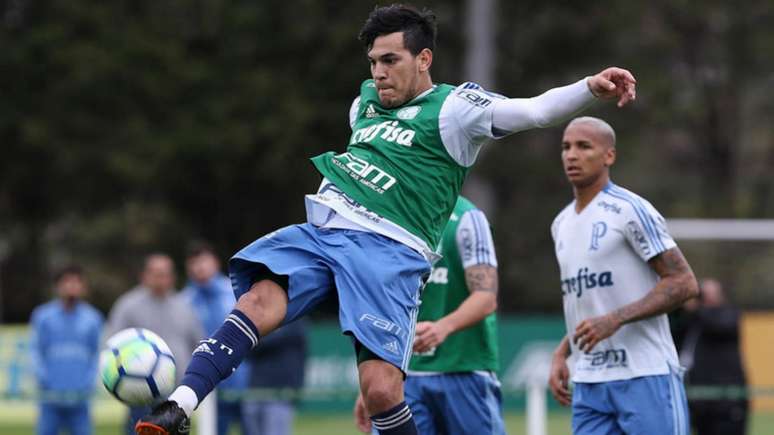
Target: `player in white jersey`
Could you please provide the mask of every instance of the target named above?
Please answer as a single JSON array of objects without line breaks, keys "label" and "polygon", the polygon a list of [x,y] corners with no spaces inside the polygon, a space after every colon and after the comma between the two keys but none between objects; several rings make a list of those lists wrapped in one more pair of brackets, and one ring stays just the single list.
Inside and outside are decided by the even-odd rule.
[{"label": "player in white jersey", "polygon": [[[565,129],[562,145],[562,160],[565,173],[573,188],[575,200],[559,213],[551,227],[560,273],[567,334],[555,352],[549,381],[552,394],[563,405],[572,404],[572,428],[575,435],[646,434],[690,434],[689,423],[682,377],[666,314],[698,294],[697,282],[689,265],[667,231],[664,219],[652,205],[639,196],[610,182],[609,169],[616,159],[615,133],[607,123],[597,118],[583,117],[572,120]],[[571,393],[568,384],[570,375],[575,387]]]}]

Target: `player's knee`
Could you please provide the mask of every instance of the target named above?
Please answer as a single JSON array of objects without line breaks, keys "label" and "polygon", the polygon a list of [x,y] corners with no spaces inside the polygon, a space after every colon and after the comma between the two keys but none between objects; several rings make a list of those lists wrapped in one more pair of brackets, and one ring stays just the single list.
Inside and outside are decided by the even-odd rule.
[{"label": "player's knee", "polygon": [[272,281],[268,280],[263,280],[252,284],[250,290],[241,295],[237,303],[238,308],[243,308],[251,312],[260,312],[275,311],[279,308],[286,309],[288,300],[287,295],[284,289]]},{"label": "player's knee", "polygon": [[372,360],[361,363],[359,367],[361,371],[361,387],[365,404],[371,415],[379,413],[388,410],[403,401],[403,377],[401,372],[395,367],[383,361]]},{"label": "player's knee", "polygon": [[394,407],[403,400],[401,387],[385,382],[376,382],[363,392],[363,396],[366,406],[371,415],[378,414]]},{"label": "player's knee", "polygon": [[283,288],[271,281],[265,280],[256,283],[238,299],[235,307],[246,315],[255,325],[261,335],[266,335],[277,327],[285,317],[287,310],[288,299],[287,294]]}]

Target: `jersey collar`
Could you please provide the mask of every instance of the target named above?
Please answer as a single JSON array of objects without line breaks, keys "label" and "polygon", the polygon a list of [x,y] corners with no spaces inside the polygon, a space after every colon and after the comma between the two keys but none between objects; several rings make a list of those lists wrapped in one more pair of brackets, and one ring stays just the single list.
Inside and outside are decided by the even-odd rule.
[{"label": "jersey collar", "polygon": [[408,102],[404,103],[404,105],[411,104],[418,100],[418,99],[422,98],[431,93],[437,88],[437,85],[433,84],[432,87],[421,93]]}]

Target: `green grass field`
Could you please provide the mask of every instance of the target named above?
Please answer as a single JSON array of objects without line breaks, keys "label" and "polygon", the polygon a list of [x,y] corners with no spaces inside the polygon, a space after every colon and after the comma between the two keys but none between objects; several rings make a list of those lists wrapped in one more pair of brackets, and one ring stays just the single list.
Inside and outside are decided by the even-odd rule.
[{"label": "green grass field", "polygon": [[[345,414],[325,415],[316,414],[300,414],[296,420],[293,435],[357,435],[361,433],[355,429],[351,417]],[[30,422],[3,423],[0,419],[0,435],[29,435],[34,434],[34,425]],[[548,434],[569,434],[569,414],[555,414],[549,419]],[[525,421],[523,415],[507,415],[507,422],[508,434],[517,435],[525,434]],[[96,425],[95,435],[112,435],[121,434],[121,428],[119,424],[101,422]],[[236,430],[232,430],[231,435],[240,435]],[[191,434],[196,433],[195,426]]]},{"label": "green grass field", "polygon": [[[356,435],[360,433],[355,430],[350,416],[345,414],[326,415],[306,413],[298,415],[293,434],[298,435]],[[30,421],[19,421],[13,417],[9,419],[0,418],[0,435],[29,435],[34,434],[34,424]],[[771,429],[774,425],[774,414],[756,414],[752,416],[748,435],[762,435],[771,434]],[[549,415],[548,432],[551,435],[569,434],[570,415],[566,413],[554,413]],[[508,414],[506,418],[507,433],[511,435],[525,435],[525,420],[523,415],[517,414]],[[107,422],[100,418],[96,428],[95,435],[112,435],[121,434],[120,424],[116,421]],[[0,416],[5,416],[6,412],[0,412]],[[232,435],[238,435],[237,431],[232,431]]]}]

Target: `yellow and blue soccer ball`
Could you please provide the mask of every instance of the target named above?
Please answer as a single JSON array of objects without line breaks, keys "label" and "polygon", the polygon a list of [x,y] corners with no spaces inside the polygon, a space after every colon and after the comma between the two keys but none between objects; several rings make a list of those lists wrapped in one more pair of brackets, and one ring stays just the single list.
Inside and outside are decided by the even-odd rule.
[{"label": "yellow and blue soccer ball", "polygon": [[116,333],[107,340],[105,349],[101,352],[99,373],[103,383],[107,390],[120,401],[131,406],[149,405],[164,399],[171,393],[175,385],[175,375],[176,369],[174,357],[167,344],[156,334],[149,330],[141,328],[129,328]]}]

